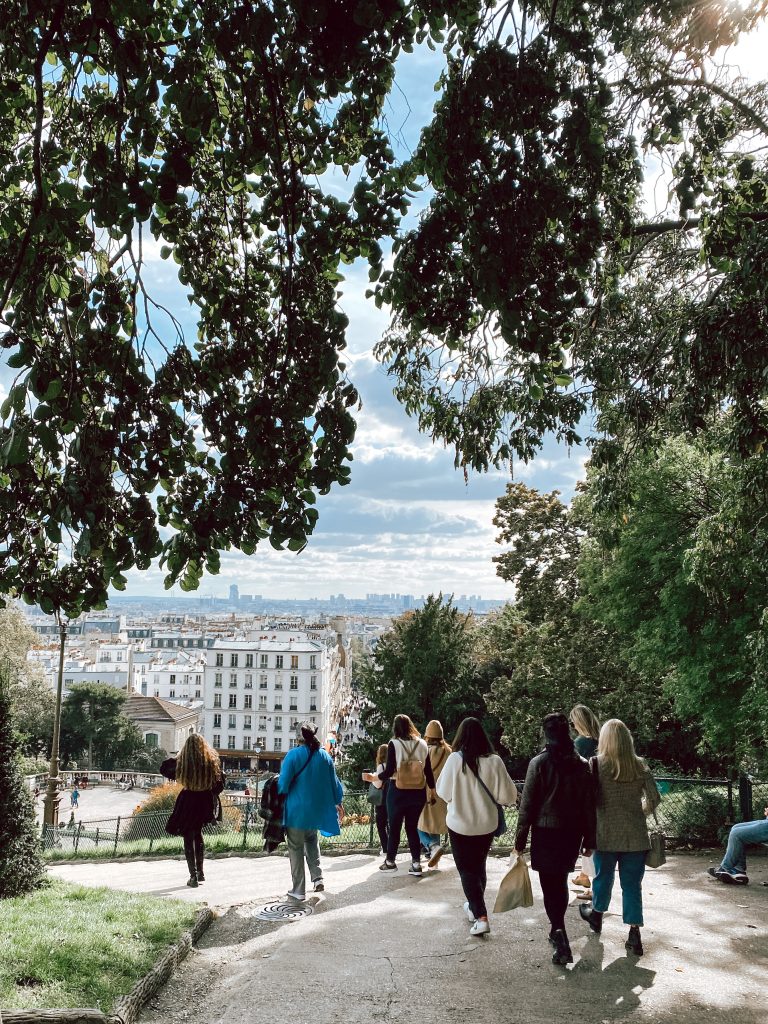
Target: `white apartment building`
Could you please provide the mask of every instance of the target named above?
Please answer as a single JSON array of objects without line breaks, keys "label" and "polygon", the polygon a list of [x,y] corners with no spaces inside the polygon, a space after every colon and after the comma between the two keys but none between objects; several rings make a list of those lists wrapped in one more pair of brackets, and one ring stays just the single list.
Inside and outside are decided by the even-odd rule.
[{"label": "white apartment building", "polygon": [[133,662],[132,688],[135,693],[168,701],[203,701],[204,679],[206,661],[204,653],[198,650],[174,650],[150,650],[134,653]]},{"label": "white apartment building", "polygon": [[248,640],[219,638],[205,654],[206,661],[204,693],[205,707],[202,727],[203,735],[222,756],[231,762],[255,762],[253,751],[258,747],[263,761],[277,761],[295,744],[294,729],[298,721],[309,720],[318,726],[318,734],[324,737],[330,720],[330,696],[338,688],[337,675],[343,671],[342,657],[335,633],[331,632],[311,638],[305,631],[269,632]]}]

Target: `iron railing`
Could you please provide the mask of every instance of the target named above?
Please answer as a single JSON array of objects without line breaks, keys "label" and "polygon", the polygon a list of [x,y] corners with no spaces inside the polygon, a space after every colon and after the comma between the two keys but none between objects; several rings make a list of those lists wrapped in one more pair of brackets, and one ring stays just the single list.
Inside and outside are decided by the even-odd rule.
[{"label": "iron railing", "polygon": [[[53,860],[86,857],[142,856],[148,854],[179,855],[183,849],[182,838],[167,835],[164,827],[171,813],[167,811],[141,813],[51,828],[43,825],[42,842],[46,857]],[[725,780],[656,777],[663,798],[656,813],[662,830],[672,845],[697,847],[717,845],[722,842],[730,824],[742,819],[738,785]],[[257,813],[257,799],[226,791],[222,796],[223,822],[205,827],[206,845],[210,852],[263,851],[263,823]],[[373,811],[364,791],[347,791],[344,800],[345,815],[339,836],[320,839],[323,849],[379,849]],[[517,809],[505,808],[508,831],[493,842],[497,849],[508,849],[512,844],[517,821]],[[768,783],[754,781],[751,790],[756,805],[768,796]]]}]

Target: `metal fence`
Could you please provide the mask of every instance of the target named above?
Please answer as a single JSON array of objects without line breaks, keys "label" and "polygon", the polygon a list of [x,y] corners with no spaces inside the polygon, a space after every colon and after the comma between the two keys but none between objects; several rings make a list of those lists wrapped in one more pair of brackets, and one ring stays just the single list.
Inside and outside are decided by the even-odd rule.
[{"label": "metal fence", "polygon": [[[768,783],[751,781],[749,794],[752,804],[746,802],[744,788],[727,780],[657,777],[662,799],[657,814],[661,828],[672,846],[715,846],[721,843],[731,823],[761,815],[768,798]],[[42,838],[45,855],[52,860],[90,857],[142,856],[148,854],[179,855],[183,848],[182,838],[169,836],[164,830],[171,811],[163,811],[85,822],[53,829],[44,825]],[[222,795],[223,821],[204,829],[206,845],[210,852],[263,851],[263,823],[257,813],[257,800],[226,792]],[[345,815],[339,836],[320,839],[323,849],[378,849],[379,845],[373,812],[364,791],[347,791],[344,800]],[[505,808],[508,831],[494,841],[495,848],[508,849],[512,844],[517,821],[517,809]]]}]

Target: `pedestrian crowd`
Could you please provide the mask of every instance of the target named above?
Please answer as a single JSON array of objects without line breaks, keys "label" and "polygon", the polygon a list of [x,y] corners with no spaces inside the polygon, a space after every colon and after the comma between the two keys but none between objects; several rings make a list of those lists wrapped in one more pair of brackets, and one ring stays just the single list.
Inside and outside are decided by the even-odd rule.
[{"label": "pedestrian crowd", "polygon": [[[573,962],[565,918],[569,902],[568,878],[581,857],[580,873],[572,881],[588,889],[589,902],[579,904],[580,916],[593,932],[600,934],[618,874],[628,953],[643,956],[643,879],[647,865],[656,866],[654,840],[647,823],[661,799],[648,765],[636,754],[630,729],[617,718],[600,725],[588,707],[577,705],[568,717],[556,712],[543,718],[544,749],[530,761],[521,795],[478,718],[464,718],[449,746],[440,721],[429,721],[422,736],[408,715],[395,715],[391,740],[378,748],[374,771],[363,772],[384,858],[378,870],[394,874],[403,827],[410,856],[409,875],[421,877],[423,856],[429,868],[436,867],[444,853],[443,837],[446,833],[465,896],[464,909],[473,937],[490,933],[489,913],[485,900],[487,860],[494,838],[506,831],[503,807],[520,806],[513,847],[520,858],[530,844],[530,867],[538,872],[555,964]],[[287,899],[300,903],[307,899],[307,868],[311,892],[325,890],[318,837],[340,835],[343,792],[332,758],[316,737],[317,726],[305,721],[296,728],[297,745],[285,755],[279,776],[265,785],[259,813],[265,818],[265,849],[269,852],[285,841],[292,875]],[[167,830],[183,837],[191,887],[204,881],[202,826],[220,818],[221,768],[216,754],[200,735],[189,736],[178,758],[165,761],[160,771],[183,785]],[[720,880],[746,884],[745,843],[768,841],[768,807],[764,821],[733,826],[722,866],[709,872]]]}]

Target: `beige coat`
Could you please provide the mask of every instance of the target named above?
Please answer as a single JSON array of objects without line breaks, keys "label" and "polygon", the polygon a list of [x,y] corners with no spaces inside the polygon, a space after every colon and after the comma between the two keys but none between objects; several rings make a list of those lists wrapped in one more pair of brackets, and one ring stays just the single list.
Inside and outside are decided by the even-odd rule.
[{"label": "beige coat", "polygon": [[[446,821],[447,803],[437,796],[435,804],[431,805],[427,803],[422,811],[418,824],[418,828],[423,831],[435,835],[443,835],[447,830]],[[450,746],[445,741],[439,746],[429,746],[429,752],[430,760],[436,783],[446,763],[451,752]]]}]

